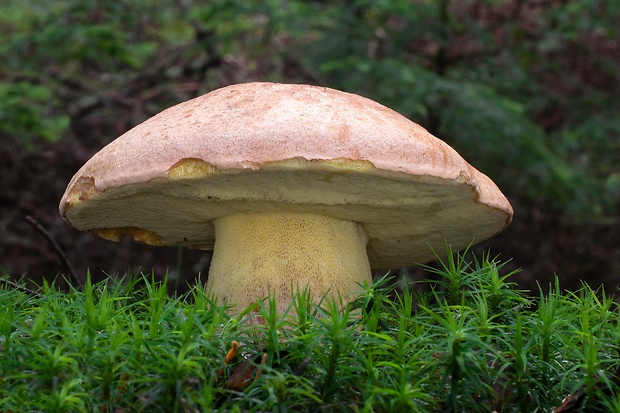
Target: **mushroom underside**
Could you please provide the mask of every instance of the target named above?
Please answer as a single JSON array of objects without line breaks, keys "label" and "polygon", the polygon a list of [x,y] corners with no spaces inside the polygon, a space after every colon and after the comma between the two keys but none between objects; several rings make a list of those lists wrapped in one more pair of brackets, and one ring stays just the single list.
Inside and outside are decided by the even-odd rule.
[{"label": "mushroom underside", "polygon": [[257,170],[233,170],[186,178],[157,178],[148,182],[123,186],[102,191],[80,189],[80,193],[88,193],[82,198],[69,196],[62,214],[75,228],[93,231],[109,239],[117,240],[126,235],[147,243],[206,249],[213,249],[215,241],[214,219],[238,213],[309,213],[360,224],[368,238],[368,258],[373,271],[398,268],[434,259],[434,250],[443,250],[446,241],[458,249],[492,236],[508,224],[511,216],[508,212],[479,202],[477,187],[459,177],[451,180],[378,170],[353,162],[348,170],[337,169],[307,160],[307,168],[278,168],[276,164]]}]

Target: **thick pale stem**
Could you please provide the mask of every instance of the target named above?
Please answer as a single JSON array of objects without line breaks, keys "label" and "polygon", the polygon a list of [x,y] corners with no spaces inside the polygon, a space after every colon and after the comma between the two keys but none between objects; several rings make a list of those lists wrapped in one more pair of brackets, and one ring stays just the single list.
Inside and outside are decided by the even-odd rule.
[{"label": "thick pale stem", "polygon": [[270,294],[275,294],[278,312],[282,313],[288,307],[294,292],[309,288],[313,301],[318,302],[326,293],[340,295],[346,303],[352,292],[360,291],[359,283],[371,282],[371,273],[366,250],[367,237],[360,224],[353,222],[308,213],[238,213],[215,220],[216,239],[207,288],[219,301],[234,305],[233,311],[239,311]]}]

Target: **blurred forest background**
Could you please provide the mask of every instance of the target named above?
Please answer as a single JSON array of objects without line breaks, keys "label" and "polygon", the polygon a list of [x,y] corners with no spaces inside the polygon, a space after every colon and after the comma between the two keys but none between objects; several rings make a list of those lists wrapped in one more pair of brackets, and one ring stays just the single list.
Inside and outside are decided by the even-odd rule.
[{"label": "blurred forest background", "polygon": [[604,282],[609,293],[616,293],[620,277],[620,0],[335,0],[331,1],[257,0],[65,0],[61,1],[5,0],[0,3],[0,250],[0,271],[33,280],[52,279],[69,269],[44,234],[55,239],[81,278],[89,268],[94,278],[131,271],[179,274],[191,283],[200,272],[205,280],[210,258],[205,252],[149,247],[125,239],[119,245],[73,229],[61,220],[56,207],[70,178],[96,151],[127,130],[165,108],[229,84],[252,81],[268,81],[322,85],[367,96],[402,113],[451,145],[478,169],[490,176],[509,198],[516,212],[512,225],[500,235],[475,248],[479,251],[490,251],[523,271],[513,279],[523,288],[537,290],[536,282],[546,285],[556,274],[567,288],[579,287],[581,278],[595,287]]}]

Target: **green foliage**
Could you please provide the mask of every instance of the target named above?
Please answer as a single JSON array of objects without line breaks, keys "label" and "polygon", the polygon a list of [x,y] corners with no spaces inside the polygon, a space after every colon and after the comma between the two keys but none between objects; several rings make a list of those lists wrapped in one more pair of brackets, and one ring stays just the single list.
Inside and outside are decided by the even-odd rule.
[{"label": "green foliage", "polygon": [[35,85],[25,81],[16,83],[0,83],[0,135],[19,136],[27,144],[31,146],[35,138],[40,138],[50,141],[57,141],[69,126],[69,118],[64,115],[54,115],[53,111],[56,100],[51,89],[42,85]]},{"label": "green foliage", "polygon": [[127,128],[169,105],[229,83],[258,80],[316,83],[365,95],[391,107],[423,125],[455,147],[477,167],[495,179],[517,202],[543,202],[567,213],[602,217],[615,215],[620,204],[617,163],[620,127],[617,118],[620,83],[616,41],[618,34],[615,3],[590,0],[535,6],[489,1],[466,2],[432,1],[252,1],[168,2],[124,0],[111,3],[71,0],[60,3],[31,1],[2,3],[0,17],[0,33],[7,40],[0,45],[0,57],[5,63],[0,71],[4,81],[0,86],[0,133],[34,146],[39,139],[56,140],[69,133],[68,122],[79,122],[95,109],[116,120],[118,114],[148,108],[128,121]]},{"label": "green foliage", "polygon": [[[496,21],[491,23],[478,18],[463,2],[460,6],[446,1],[422,2],[358,2],[315,3],[314,9],[306,11],[306,33],[313,33],[304,50],[303,60],[309,68],[317,68],[328,84],[370,97],[429,127],[431,131],[451,143],[460,153],[522,200],[534,201],[543,196],[550,205],[571,213],[598,215],[614,214],[620,202],[620,193],[613,184],[603,188],[618,173],[615,161],[620,150],[616,125],[617,102],[610,100],[609,86],[617,91],[620,86],[617,62],[605,55],[601,56],[601,69],[609,79],[602,88],[592,87],[587,79],[578,79],[558,65],[564,62],[550,57],[551,52],[570,60],[570,47],[585,36],[600,36],[600,41],[609,41],[617,35],[617,29],[609,15],[599,7],[598,2],[582,1],[573,4],[542,9],[524,19],[540,25],[535,33],[528,33],[527,28],[496,15]],[[566,119],[556,129],[547,131],[533,119],[553,110],[562,112]],[[568,83],[584,92],[580,98],[565,97],[548,87]],[[478,2],[477,7],[491,14],[502,11],[502,6],[493,2]],[[504,37],[498,37],[490,24],[502,25]],[[590,45],[580,43],[580,52],[589,53]],[[520,12],[504,5],[506,15]],[[541,78],[538,73],[555,76],[554,80]]]},{"label": "green foliage", "polygon": [[467,262],[461,254],[448,258],[436,272],[442,279],[419,293],[394,294],[387,286],[388,277],[363,287],[363,292],[343,310],[336,301],[326,301],[322,307],[309,303],[307,291],[299,293],[290,309],[296,316],[275,314],[272,297],[231,318],[197,287],[183,297],[168,298],[166,285],[143,276],[120,282],[110,280],[94,285],[88,281],[83,291],[61,292],[45,284],[39,296],[7,286],[0,290],[0,394],[3,408],[10,411],[113,411],[117,409],[136,411],[347,411],[484,412],[551,411],[568,395],[581,395],[586,411],[618,411],[620,315],[617,303],[585,285],[579,292],[562,293],[556,280],[549,292],[534,299],[513,288],[512,273],[501,275],[503,264],[487,255]]}]

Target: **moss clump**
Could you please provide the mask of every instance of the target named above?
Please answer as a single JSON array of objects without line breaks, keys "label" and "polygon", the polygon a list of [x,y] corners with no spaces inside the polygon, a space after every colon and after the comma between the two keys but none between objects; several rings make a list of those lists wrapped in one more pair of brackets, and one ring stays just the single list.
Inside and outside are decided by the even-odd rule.
[{"label": "moss clump", "polygon": [[[37,295],[5,285],[0,290],[0,405],[3,411],[111,411],[187,412],[210,411],[417,411],[486,412],[551,411],[569,397],[585,411],[620,411],[618,388],[618,354],[620,342],[620,320],[617,303],[587,286],[576,292],[561,292],[557,281],[548,292],[534,298],[514,289],[498,260],[485,257],[468,261],[458,254],[449,258],[437,272],[443,277],[423,293],[416,286],[399,295],[386,288],[386,278],[365,286],[364,292],[341,311],[339,303],[326,302],[320,307],[309,302],[309,293],[300,292],[290,305],[296,316],[278,316],[274,305],[260,304],[232,318],[198,288],[181,297],[168,297],[166,282],[155,282],[142,275],[126,282],[88,283],[82,291],[61,292],[45,284]],[[264,317],[265,324],[252,323],[257,311]]]}]

